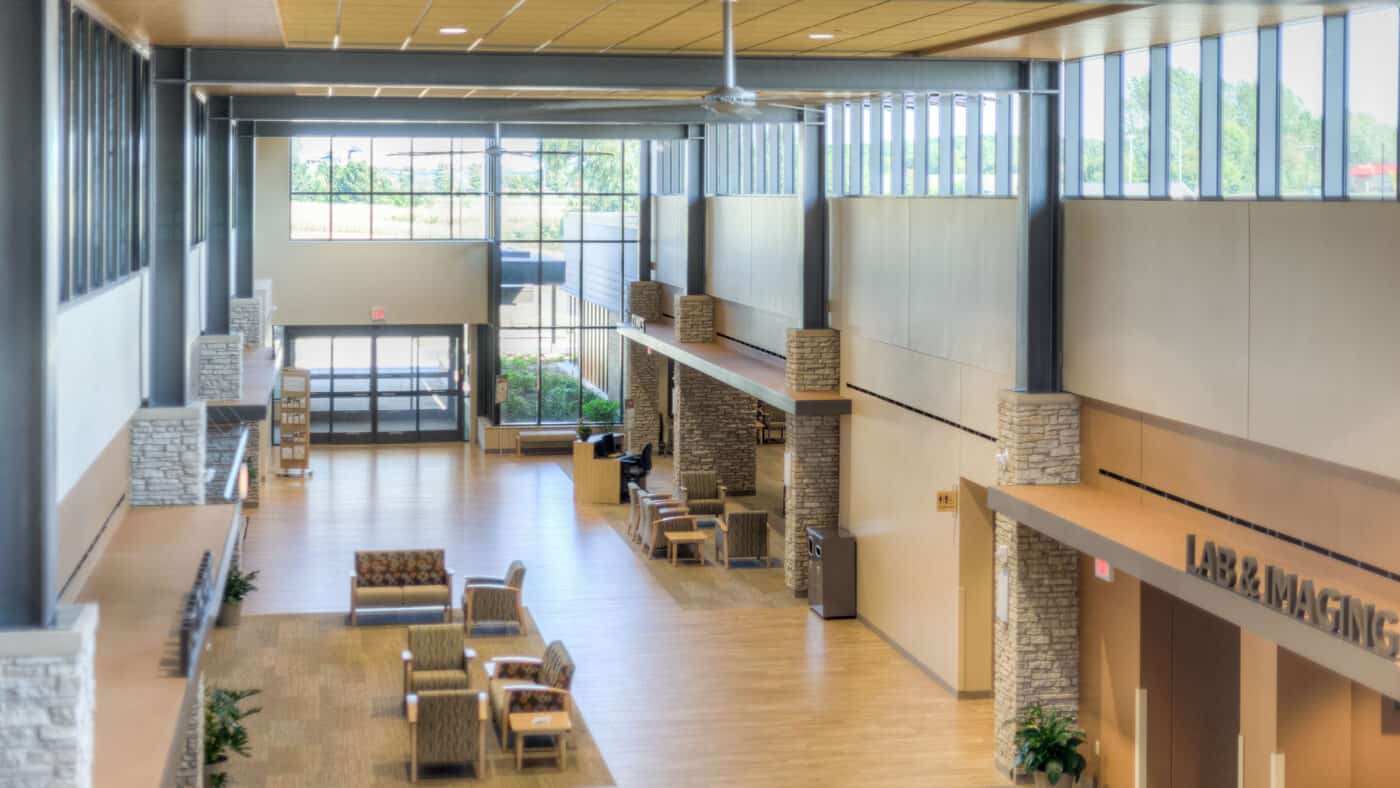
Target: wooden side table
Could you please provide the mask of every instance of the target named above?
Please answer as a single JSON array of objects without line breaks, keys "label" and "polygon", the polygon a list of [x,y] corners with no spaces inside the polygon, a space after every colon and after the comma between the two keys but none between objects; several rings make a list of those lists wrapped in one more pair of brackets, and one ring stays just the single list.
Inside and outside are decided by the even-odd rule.
[{"label": "wooden side table", "polygon": [[[517,770],[522,770],[525,758],[557,758],[561,770],[565,769],[567,756],[567,739],[572,729],[570,714],[564,710],[553,712],[518,712],[509,715],[509,724],[511,732],[515,738],[515,757]],[[525,736],[545,736],[552,737],[555,743],[555,747],[527,750],[524,746]]]},{"label": "wooden side table", "polygon": [[705,562],[703,551],[703,545],[708,537],[704,532],[696,530],[685,530],[683,531],[669,531],[664,534],[667,541],[668,556],[671,564],[675,566],[678,562],[678,546],[682,544],[694,545],[695,558],[702,566]]}]

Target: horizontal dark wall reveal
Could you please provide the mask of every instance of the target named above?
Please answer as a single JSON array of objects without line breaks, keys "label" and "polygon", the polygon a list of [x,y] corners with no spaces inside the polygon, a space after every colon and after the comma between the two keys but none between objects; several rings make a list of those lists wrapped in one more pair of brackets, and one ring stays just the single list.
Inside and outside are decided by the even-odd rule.
[{"label": "horizontal dark wall reveal", "polygon": [[726,334],[716,332],[716,336],[779,359],[786,360],[786,356],[772,351],[754,344],[747,342]]},{"label": "horizontal dark wall reveal", "polygon": [[995,437],[950,420],[922,410],[907,404],[855,385],[849,382],[845,384],[847,388],[857,391],[898,407],[989,441],[996,442]]},{"label": "horizontal dark wall reveal", "polygon": [[1143,491],[1188,507],[1209,515],[1295,546],[1300,547],[1390,580],[1400,582],[1400,572],[1391,571],[1315,544],[1297,538],[1285,533],[1205,505],[1100,467],[1099,475],[1130,485]]}]

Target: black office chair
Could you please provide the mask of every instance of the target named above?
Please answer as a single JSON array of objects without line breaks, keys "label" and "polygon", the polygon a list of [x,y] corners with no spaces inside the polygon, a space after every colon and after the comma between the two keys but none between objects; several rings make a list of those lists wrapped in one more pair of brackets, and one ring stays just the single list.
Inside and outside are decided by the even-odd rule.
[{"label": "black office chair", "polygon": [[619,459],[618,462],[622,465],[621,486],[624,495],[629,482],[635,482],[644,489],[646,488],[646,478],[652,468],[652,443],[646,443],[640,454],[630,454]]}]

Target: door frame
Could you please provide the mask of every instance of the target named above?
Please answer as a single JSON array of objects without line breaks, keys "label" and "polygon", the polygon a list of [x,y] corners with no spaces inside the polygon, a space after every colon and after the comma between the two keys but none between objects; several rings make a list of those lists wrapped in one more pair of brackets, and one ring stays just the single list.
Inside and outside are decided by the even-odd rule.
[{"label": "door frame", "polygon": [[[330,399],[330,429],[323,433],[311,432],[312,443],[352,444],[439,442],[466,441],[465,433],[467,399],[465,391],[465,353],[464,326],[452,324],[377,324],[352,326],[284,326],[285,366],[296,367],[295,351],[297,338],[327,338],[332,340],[330,391],[312,393],[312,399]],[[411,433],[382,434],[379,428],[378,339],[388,337],[425,337],[446,337],[451,344],[455,394],[458,400],[455,427],[450,430],[423,430],[421,415],[416,400],[422,393],[415,359],[414,389],[406,395],[415,399],[414,408],[416,429]],[[363,395],[369,401],[370,429],[364,433],[340,434],[334,431],[335,395],[334,341],[338,337],[364,337],[370,341],[370,361],[367,390]]]}]

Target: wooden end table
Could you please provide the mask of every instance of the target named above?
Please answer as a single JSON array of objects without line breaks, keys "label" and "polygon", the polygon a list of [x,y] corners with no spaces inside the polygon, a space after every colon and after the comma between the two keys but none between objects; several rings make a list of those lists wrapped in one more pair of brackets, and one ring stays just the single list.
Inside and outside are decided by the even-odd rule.
[{"label": "wooden end table", "polygon": [[[561,770],[565,769],[567,756],[567,739],[572,729],[570,714],[562,710],[552,712],[518,712],[509,715],[509,724],[511,732],[515,738],[515,757],[517,770],[522,770],[525,758],[557,758]],[[555,746],[550,748],[537,748],[527,751],[523,744],[526,736],[546,736],[554,738]]]},{"label": "wooden end table", "polygon": [[675,566],[678,562],[678,546],[682,544],[694,545],[695,558],[702,566],[705,562],[703,551],[703,545],[708,538],[704,532],[696,530],[683,530],[681,531],[669,531],[664,534],[667,541],[668,555],[671,564]]}]

